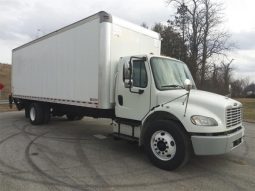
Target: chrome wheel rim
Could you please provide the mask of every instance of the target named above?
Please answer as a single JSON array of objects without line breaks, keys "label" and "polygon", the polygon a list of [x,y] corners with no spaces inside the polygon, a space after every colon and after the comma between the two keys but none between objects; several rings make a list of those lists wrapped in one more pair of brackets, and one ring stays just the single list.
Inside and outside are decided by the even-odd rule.
[{"label": "chrome wheel rim", "polygon": [[35,108],[33,107],[31,108],[30,109],[30,117],[31,121],[35,121]]},{"label": "chrome wheel rim", "polygon": [[151,149],[156,157],[161,160],[166,161],[170,160],[175,156],[176,152],[176,143],[173,137],[166,131],[160,130],[161,131],[157,131],[152,135],[151,140]]}]

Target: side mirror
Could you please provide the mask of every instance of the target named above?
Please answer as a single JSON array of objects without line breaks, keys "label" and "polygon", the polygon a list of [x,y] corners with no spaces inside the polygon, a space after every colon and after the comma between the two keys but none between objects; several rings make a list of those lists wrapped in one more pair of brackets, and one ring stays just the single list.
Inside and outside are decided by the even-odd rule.
[{"label": "side mirror", "polygon": [[133,86],[132,73],[132,69],[129,63],[125,63],[124,66],[123,73],[123,77],[125,88],[131,88]]},{"label": "side mirror", "polygon": [[133,86],[133,80],[131,79],[132,80],[126,79],[124,81],[125,88],[132,88]]},{"label": "side mirror", "polygon": [[188,91],[190,91],[192,88],[192,84],[190,80],[188,79],[187,78],[184,82],[184,88]]}]

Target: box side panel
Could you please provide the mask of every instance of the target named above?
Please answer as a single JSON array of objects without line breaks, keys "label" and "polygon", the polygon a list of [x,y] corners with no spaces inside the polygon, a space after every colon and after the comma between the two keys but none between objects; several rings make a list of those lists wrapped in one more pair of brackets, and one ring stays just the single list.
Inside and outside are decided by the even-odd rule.
[{"label": "box side panel", "polygon": [[99,52],[99,39],[100,27],[99,18],[56,35],[17,50],[13,52],[13,81],[14,95],[18,95],[38,97],[67,100],[72,100],[84,102],[98,101],[98,84]]},{"label": "box side panel", "polygon": [[114,88],[115,84],[114,81],[114,77],[117,71],[117,66],[116,66],[121,56],[122,57],[140,55],[148,54],[152,53],[156,55],[160,55],[160,48],[161,44],[160,37],[154,34],[150,35],[150,31],[147,33],[140,32],[144,29],[141,29],[141,31],[130,28],[125,27],[125,25],[122,26],[117,23],[113,22],[112,26],[111,41],[111,63],[112,67],[111,74],[111,83],[110,102],[114,104]]}]

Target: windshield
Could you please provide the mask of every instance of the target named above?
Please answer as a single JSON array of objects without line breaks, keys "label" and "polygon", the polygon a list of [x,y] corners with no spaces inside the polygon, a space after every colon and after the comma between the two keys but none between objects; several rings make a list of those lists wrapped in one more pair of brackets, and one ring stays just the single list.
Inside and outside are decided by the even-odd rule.
[{"label": "windshield", "polygon": [[184,86],[184,81],[187,79],[191,80],[193,87],[191,88],[195,88],[195,84],[193,80],[192,76],[187,66],[183,62],[159,57],[152,57],[150,61],[152,71],[157,89],[162,90],[174,89],[179,88],[183,88]]}]

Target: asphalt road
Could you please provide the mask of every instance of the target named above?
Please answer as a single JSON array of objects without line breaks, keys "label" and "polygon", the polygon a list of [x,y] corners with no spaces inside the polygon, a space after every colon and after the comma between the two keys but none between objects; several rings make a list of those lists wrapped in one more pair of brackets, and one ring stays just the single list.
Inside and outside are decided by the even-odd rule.
[{"label": "asphalt road", "polygon": [[81,121],[69,122],[63,118],[53,119],[50,124],[42,126],[31,126],[25,117],[23,112],[10,112],[8,113],[0,113],[0,191],[37,191],[62,190],[60,191],[75,190],[190,190],[254,190],[255,186],[255,124],[251,124],[245,123],[246,129],[246,135],[244,144],[234,151],[230,153],[220,156],[200,157],[194,156],[188,164],[182,168],[171,172],[162,170],[155,167],[150,163],[142,149],[135,144],[123,140],[115,141],[110,135],[111,131],[110,120],[85,118]]}]

